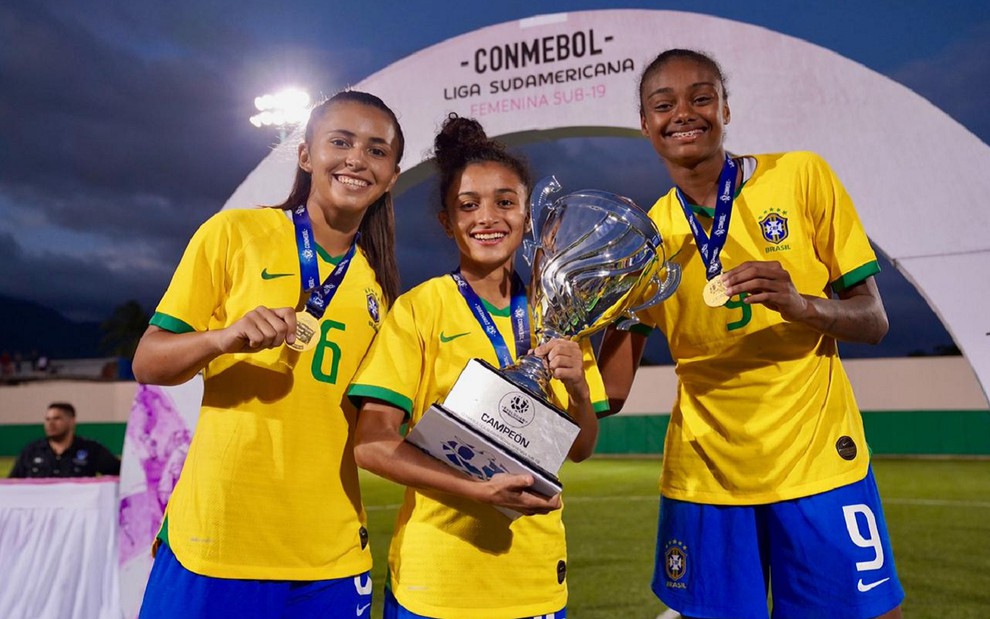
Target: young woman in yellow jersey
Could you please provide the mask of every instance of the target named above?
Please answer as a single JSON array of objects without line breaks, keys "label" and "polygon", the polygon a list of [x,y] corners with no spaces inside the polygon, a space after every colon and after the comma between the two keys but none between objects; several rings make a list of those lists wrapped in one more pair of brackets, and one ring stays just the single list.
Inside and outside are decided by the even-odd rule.
[{"label": "young woman in yellow jersey", "polygon": [[143,383],[173,385],[204,372],[204,396],[200,415],[185,465],[167,507],[157,552],[140,617],[368,617],[371,561],[351,437],[357,412],[343,394],[398,291],[390,191],[397,178],[405,140],[395,114],[375,95],[346,90],[313,108],[298,153],[295,183],[288,199],[278,207],[220,211],[194,235],[136,352],[134,375]]},{"label": "young woman in yellow jersey", "polygon": [[[389,552],[390,577],[386,593],[385,618],[398,619],[429,617],[448,619],[515,619],[523,617],[564,617],[566,600],[566,551],[559,496],[544,497],[529,491],[531,476],[501,474],[482,481],[466,476],[404,442],[400,429],[405,421],[414,426],[434,402],[442,401],[470,358],[481,358],[495,365],[507,365],[531,346],[529,328],[516,325],[509,313],[525,315],[526,295],[514,270],[514,256],[529,225],[528,197],[532,181],[524,163],[486,136],[478,121],[450,116],[435,140],[436,163],[440,174],[441,225],[455,241],[461,254],[457,272],[431,279],[399,297],[348,393],[361,402],[354,452],[360,466],[408,487]],[[598,434],[597,412],[608,410],[603,388],[589,345],[555,339],[535,349],[535,354],[545,360],[554,379],[550,381],[553,398],[581,428],[568,456],[577,462],[591,456]],[[487,316],[474,315],[467,300],[472,293],[480,298]],[[512,521],[495,509],[496,505],[529,514]],[[472,292],[461,292],[454,277],[464,278]],[[496,328],[489,334],[481,325],[490,319]]]},{"label": "young woman in yellow jersey", "polygon": [[[683,269],[682,282],[672,298],[646,312],[644,324],[663,330],[678,368],[678,391],[665,441],[654,591],[668,605],[687,617],[767,618],[769,588],[773,617],[855,619],[899,617],[903,592],[897,578],[859,411],[837,354],[836,341],[876,343],[887,333],[887,319],[873,276],[880,269],[848,195],[823,159],[809,152],[740,156],[726,153],[723,141],[730,114],[723,73],[710,56],[677,48],[660,54],[644,71],[640,84],[642,133],[652,142],[676,186],[649,212]],[[609,331],[602,342],[601,368],[614,408],[622,407],[645,344],[647,334]]]}]

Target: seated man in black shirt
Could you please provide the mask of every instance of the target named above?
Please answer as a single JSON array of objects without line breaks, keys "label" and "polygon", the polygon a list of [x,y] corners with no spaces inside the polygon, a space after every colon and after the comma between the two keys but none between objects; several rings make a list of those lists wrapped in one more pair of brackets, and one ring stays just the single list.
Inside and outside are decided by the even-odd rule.
[{"label": "seated man in black shirt", "polygon": [[9,475],[10,478],[85,477],[91,477],[99,475],[120,475],[120,460],[105,447],[96,442],[75,435],[76,415],[74,407],[70,403],[56,402],[49,405],[45,417],[44,426],[46,437],[30,444],[22,451]]}]

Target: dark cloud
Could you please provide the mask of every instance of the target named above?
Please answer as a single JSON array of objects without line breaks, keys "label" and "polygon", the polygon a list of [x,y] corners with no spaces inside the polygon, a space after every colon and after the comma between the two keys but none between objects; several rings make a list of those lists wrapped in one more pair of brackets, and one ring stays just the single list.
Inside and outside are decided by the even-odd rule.
[{"label": "dark cloud", "polygon": [[671,186],[669,176],[648,141],[641,137],[586,137],[582,138],[567,138],[528,145],[524,148],[536,176],[540,177],[552,174],[559,180],[565,193],[587,188],[593,188],[611,192],[630,198],[642,208],[648,210],[659,196],[667,192]]},{"label": "dark cloud", "polygon": [[4,276],[0,294],[16,298],[28,299],[57,310],[63,315],[76,320],[99,320],[107,317],[113,307],[129,299],[136,299],[147,307],[153,307],[163,291],[161,282],[168,282],[175,265],[149,261],[137,251],[120,251],[114,259],[103,259],[99,256],[81,258],[56,251],[48,251],[29,255],[24,252],[9,232],[0,232],[0,258],[3,262]]},{"label": "dark cloud", "polygon": [[931,58],[912,62],[895,71],[891,76],[926,98],[966,127],[985,143],[990,144],[990,116],[987,112],[986,102],[990,99],[990,22],[983,22],[975,25],[955,42]]},{"label": "dark cloud", "polygon": [[[245,130],[231,132],[232,127],[245,126],[251,100],[236,100],[226,81],[237,67],[228,59],[192,55],[146,58],[93,35],[80,25],[68,23],[34,4],[17,12],[18,3],[4,10],[1,23],[6,52],[0,65],[0,98],[6,137],[10,147],[0,154],[0,178],[5,182],[31,182],[55,188],[81,183],[93,188],[165,194],[179,198],[204,195],[221,201],[265,153],[265,136]],[[251,40],[242,40],[239,47],[250,47]]]},{"label": "dark cloud", "polygon": [[[152,305],[162,292],[188,238],[200,223],[219,209],[236,187],[268,152],[276,136],[249,126],[258,80],[270,87],[284,62],[324,81],[316,90],[331,91],[339,87],[328,49],[307,50],[302,44],[278,44],[270,55],[248,31],[236,29],[225,11],[190,3],[110,5],[57,2],[9,3],[0,6],[0,123],[4,135],[0,152],[0,203],[5,208],[6,250],[15,257],[0,287],[2,293],[51,304],[76,317],[100,318],[121,301],[135,296]],[[42,292],[38,281],[68,281],[68,285]],[[74,295],[71,309],[58,302],[60,291]],[[23,225],[16,233],[9,230],[13,220]],[[99,286],[77,286],[82,280]]]},{"label": "dark cloud", "polygon": [[178,201],[164,196],[146,193],[116,192],[108,189],[94,188],[79,184],[62,188],[47,188],[26,183],[0,186],[0,198],[8,211],[8,218],[19,217],[23,220],[30,218],[33,226],[59,228],[67,231],[99,237],[106,243],[133,242],[139,239],[148,248],[159,250],[172,250],[183,245],[196,226],[219,209],[221,202],[203,198]]}]

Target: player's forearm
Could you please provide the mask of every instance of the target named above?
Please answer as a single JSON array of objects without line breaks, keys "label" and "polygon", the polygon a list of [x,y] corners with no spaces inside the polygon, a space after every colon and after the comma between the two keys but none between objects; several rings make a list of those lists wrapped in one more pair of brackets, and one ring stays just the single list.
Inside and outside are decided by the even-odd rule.
[{"label": "player's forearm", "polygon": [[609,402],[610,414],[616,414],[621,410],[628,396],[645,347],[646,340],[645,336],[624,331],[609,327],[604,334],[598,356],[598,364]]},{"label": "player's forearm", "polygon": [[570,414],[579,427],[579,433],[569,451],[568,456],[573,462],[580,462],[590,457],[594,451],[599,433],[599,423],[589,397],[583,401],[572,405],[569,409]]},{"label": "player's forearm", "polygon": [[881,306],[873,300],[863,297],[845,300],[808,297],[810,309],[802,322],[822,333],[840,341],[873,344],[879,343],[887,333],[888,327],[887,317]]},{"label": "player's forearm", "polygon": [[884,307],[873,279],[869,279],[843,292],[838,299],[829,299],[805,296],[809,306],[801,318],[801,322],[822,333],[841,341],[872,344],[878,344],[887,333],[889,325]]},{"label": "player's forearm", "polygon": [[174,333],[152,326],[144,334],[137,348],[133,363],[133,371],[139,383],[161,385],[177,385],[188,381],[221,353],[216,333],[209,331],[204,332]]},{"label": "player's forearm", "polygon": [[357,438],[354,451],[356,464],[362,468],[393,482],[421,490],[436,490],[466,497],[476,499],[475,486],[476,482],[471,478],[451,468],[404,441],[400,435],[388,435],[368,436],[367,432]]}]

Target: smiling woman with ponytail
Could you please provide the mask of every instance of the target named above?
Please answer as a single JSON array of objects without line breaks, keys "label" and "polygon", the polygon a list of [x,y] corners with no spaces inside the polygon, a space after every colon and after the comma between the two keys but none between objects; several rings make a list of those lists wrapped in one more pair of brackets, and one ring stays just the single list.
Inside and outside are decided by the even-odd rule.
[{"label": "smiling woman with ponytail", "polygon": [[351,438],[357,412],[343,394],[398,292],[391,190],[397,178],[405,140],[395,115],[377,96],[347,90],[313,108],[299,149],[295,182],[289,197],[278,207],[222,211],[203,224],[190,243],[135,355],[134,374],[143,383],[175,385],[203,372],[204,392],[201,412],[186,462],[166,510],[156,557],[141,610],[141,618],[360,616],[371,605],[370,551]]}]

